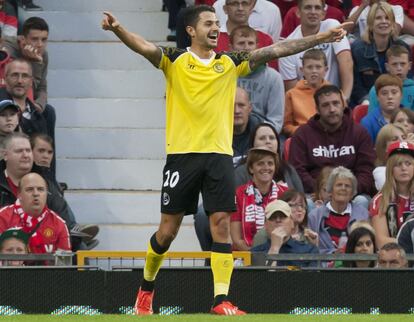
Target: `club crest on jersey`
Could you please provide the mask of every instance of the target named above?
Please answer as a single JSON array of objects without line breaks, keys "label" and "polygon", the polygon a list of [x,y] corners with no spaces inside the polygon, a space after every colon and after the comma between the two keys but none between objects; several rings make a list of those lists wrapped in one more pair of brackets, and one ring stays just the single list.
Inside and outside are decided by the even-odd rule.
[{"label": "club crest on jersey", "polygon": [[223,64],[219,63],[216,63],[213,67],[214,71],[218,73],[222,73],[224,72],[224,68]]},{"label": "club crest on jersey", "polygon": [[163,201],[162,201],[164,206],[167,206],[170,202],[170,198],[168,194],[169,193],[164,192],[163,195]]},{"label": "club crest on jersey", "polygon": [[44,237],[49,239],[53,237],[54,233],[53,229],[52,229],[48,227],[49,228],[46,228],[43,232]]}]

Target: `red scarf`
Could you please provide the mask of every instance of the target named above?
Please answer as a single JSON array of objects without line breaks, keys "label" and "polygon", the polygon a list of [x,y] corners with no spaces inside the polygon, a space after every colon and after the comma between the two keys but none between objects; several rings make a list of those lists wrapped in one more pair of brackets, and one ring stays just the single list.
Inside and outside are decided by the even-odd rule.
[{"label": "red scarf", "polygon": [[287,187],[277,184],[273,179],[271,187],[266,195],[262,195],[258,188],[255,187],[253,181],[249,181],[246,187],[242,211],[242,231],[243,237],[249,247],[252,245],[254,236],[258,230],[259,230],[264,226],[265,218],[264,210],[268,203],[278,198],[283,192],[287,190]]},{"label": "red scarf", "polygon": [[14,205],[14,213],[20,217],[21,222],[22,230],[30,236],[28,245],[30,252],[35,253],[47,253],[44,240],[41,234],[36,233],[39,226],[44,219],[49,213],[49,209],[45,206],[40,216],[35,217],[30,215],[25,212],[21,206],[19,198],[17,199]]}]

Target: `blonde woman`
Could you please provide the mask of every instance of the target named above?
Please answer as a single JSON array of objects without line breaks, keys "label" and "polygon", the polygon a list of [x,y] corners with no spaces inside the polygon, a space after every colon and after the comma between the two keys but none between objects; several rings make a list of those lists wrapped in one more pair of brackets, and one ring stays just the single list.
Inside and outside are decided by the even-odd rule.
[{"label": "blonde woman", "polygon": [[404,42],[397,39],[398,33],[396,29],[395,18],[392,8],[387,2],[381,1],[372,5],[367,17],[367,27],[361,39],[356,40],[351,46],[352,55],[354,63],[354,85],[352,95],[352,104],[360,104],[366,100],[370,89],[374,84],[377,78],[382,74],[387,72],[385,68],[386,54],[387,49],[394,45],[400,45],[405,47],[410,51],[409,46]]},{"label": "blonde woman", "polygon": [[392,242],[396,242],[396,236],[399,229],[407,218],[414,210],[414,145],[409,142],[397,142],[389,144],[388,151],[388,158],[386,164],[386,179],[384,185],[381,190],[372,200],[369,211],[376,234],[376,243],[378,249],[387,243]]},{"label": "blonde woman", "polygon": [[390,143],[397,141],[405,141],[407,138],[407,134],[404,128],[397,124],[387,124],[382,128],[378,134],[377,139],[375,146],[376,153],[377,157],[375,163],[376,168],[373,171],[373,175],[377,191],[380,191],[383,186],[385,181],[386,163],[386,159],[387,149]]}]

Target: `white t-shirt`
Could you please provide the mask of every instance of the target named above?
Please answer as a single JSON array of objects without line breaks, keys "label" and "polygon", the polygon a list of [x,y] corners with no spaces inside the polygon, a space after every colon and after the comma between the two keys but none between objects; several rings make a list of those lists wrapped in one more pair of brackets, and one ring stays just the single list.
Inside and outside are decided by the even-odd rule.
[{"label": "white t-shirt", "polygon": [[377,166],[373,171],[373,175],[375,183],[375,188],[376,186],[377,191],[380,191],[382,188],[385,182],[386,178],[386,167],[384,166]]},{"label": "white t-shirt", "polygon": [[[366,29],[367,25],[367,19],[368,13],[370,9],[370,6],[367,6],[362,12],[359,17],[357,21],[359,30],[359,34],[361,37],[364,33]],[[392,9],[394,13],[396,23],[402,28],[403,27],[404,17],[404,13],[403,8],[399,5],[391,5]],[[358,9],[358,5],[351,10],[349,17],[350,16]]]},{"label": "white t-shirt", "polygon": [[[278,7],[273,3],[269,1],[265,0],[257,0],[252,12],[249,17],[248,23],[250,27],[254,29],[259,30],[268,34],[271,36],[274,42],[279,40],[282,26],[282,21],[280,11]],[[227,23],[227,16],[224,12],[223,7],[225,3],[225,0],[217,0],[213,5],[216,11],[216,15],[222,27]]]},{"label": "white t-shirt", "polygon": [[[337,86],[341,87],[337,60],[336,55],[345,50],[350,50],[350,45],[348,40],[345,36],[340,42],[324,43],[314,47],[322,50],[326,54],[328,65],[328,70],[325,79]],[[303,73],[299,70],[302,65],[302,58],[305,52],[300,52],[300,53],[279,59],[279,72],[284,80],[299,80],[303,78]],[[324,32],[336,27],[341,23],[334,19],[327,19],[321,22],[320,32]],[[301,27],[300,25],[285,39],[299,39],[303,38]]]}]

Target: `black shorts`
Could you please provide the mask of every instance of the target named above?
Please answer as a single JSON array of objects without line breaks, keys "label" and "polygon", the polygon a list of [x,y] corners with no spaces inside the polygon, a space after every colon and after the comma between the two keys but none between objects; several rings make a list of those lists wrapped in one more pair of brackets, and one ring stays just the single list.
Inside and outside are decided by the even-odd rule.
[{"label": "black shorts", "polygon": [[161,194],[161,212],[167,214],[177,214],[179,213],[192,214],[196,213],[198,205],[199,193],[202,193],[203,201],[205,210],[209,213],[220,212],[232,212],[236,210],[235,201],[235,186],[233,165],[231,156],[223,154],[211,153],[190,153],[186,154],[173,154],[167,156],[166,164],[163,171],[163,184]]}]

